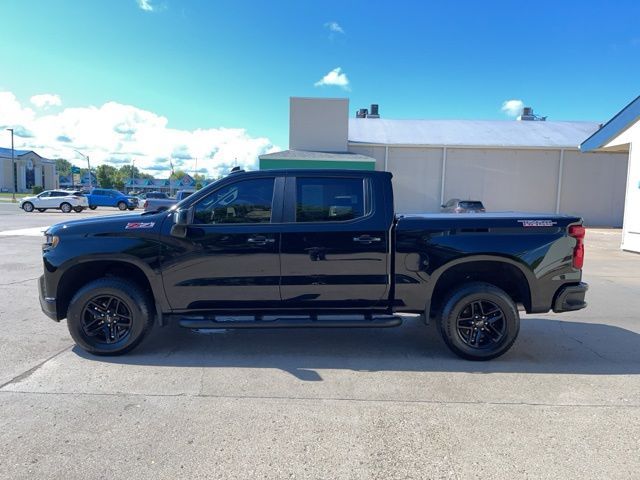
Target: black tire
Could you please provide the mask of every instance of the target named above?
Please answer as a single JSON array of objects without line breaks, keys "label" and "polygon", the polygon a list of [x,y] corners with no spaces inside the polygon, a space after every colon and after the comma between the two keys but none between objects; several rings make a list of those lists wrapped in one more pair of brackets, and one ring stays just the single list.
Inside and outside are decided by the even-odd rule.
[{"label": "black tire", "polygon": [[489,360],[502,355],[509,350],[515,341],[519,332],[520,322],[517,306],[508,294],[491,284],[480,282],[473,282],[464,285],[450,293],[444,303],[438,325],[442,338],[449,348],[460,357],[470,360]]},{"label": "black tire", "polygon": [[26,212],[28,213],[33,212],[34,208],[34,205],[30,202],[26,202],[22,205],[22,209]]},{"label": "black tire", "polygon": [[82,207],[74,207],[73,209],[76,213],[80,213],[85,209]]},{"label": "black tire", "polygon": [[121,201],[117,203],[117,206],[119,210],[123,211],[127,209],[127,204],[125,202]]},{"label": "black tire", "polygon": [[46,209],[44,208],[38,208],[38,210],[37,208],[38,212],[42,213],[46,211]]},{"label": "black tire", "polygon": [[72,210],[72,205],[66,202],[63,202],[60,206],[60,210],[64,213],[70,213]]},{"label": "black tire", "polygon": [[[117,277],[105,277],[88,283],[75,294],[70,302],[67,314],[67,325],[70,333],[76,344],[86,351],[96,355],[118,355],[126,353],[138,345],[153,325],[153,306],[147,294],[136,284]],[[127,315],[129,320],[125,322]]]},{"label": "black tire", "polygon": [[128,210],[132,211],[135,210],[135,207],[128,207]]},{"label": "black tire", "polygon": [[94,210],[98,207],[94,205],[92,205],[88,207],[92,210]]}]

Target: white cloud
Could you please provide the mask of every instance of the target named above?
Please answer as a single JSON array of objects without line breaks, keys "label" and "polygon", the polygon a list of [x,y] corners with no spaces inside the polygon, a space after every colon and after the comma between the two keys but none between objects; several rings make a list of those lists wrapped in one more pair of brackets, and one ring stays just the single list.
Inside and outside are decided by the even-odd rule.
[{"label": "white cloud", "polygon": [[501,109],[505,114],[511,117],[517,117],[522,114],[524,104],[522,100],[514,99],[503,102]]},{"label": "white cloud", "polygon": [[320,80],[313,85],[317,87],[326,86],[338,86],[346,90],[349,90],[349,81],[346,73],[343,73],[341,67],[337,67],[328,73]]},{"label": "white cloud", "polygon": [[152,5],[151,0],[136,0],[139,7],[141,9],[145,11],[150,11],[148,12],[154,11],[154,6]]},{"label": "white cloud", "polygon": [[51,106],[61,106],[62,102],[60,96],[56,94],[39,94],[31,97],[30,100],[32,104],[39,108],[47,108]]},{"label": "white cloud", "polygon": [[[64,108],[54,113],[47,111],[36,111],[21,104],[12,92],[0,92],[0,129],[10,127],[19,132],[24,132],[25,136],[15,136],[15,147],[19,149],[32,149],[46,158],[65,158],[79,165],[84,165],[84,160],[73,150],[78,150],[91,157],[92,166],[106,163],[118,166],[131,163],[134,159],[137,167],[149,173],[168,176],[169,171],[157,169],[159,165],[167,165],[169,160],[177,167],[192,171],[197,158],[198,169],[204,168],[212,178],[222,174],[236,164],[246,169],[257,169],[257,155],[281,150],[264,137],[250,137],[244,129],[218,128],[187,130],[171,128],[166,117],[136,107],[115,102],[109,102],[99,107],[93,106]],[[0,132],[0,146],[7,146],[11,141]]]},{"label": "white cloud", "polygon": [[343,28],[337,22],[333,21],[324,24],[324,27],[328,29],[330,32],[334,33],[345,34],[345,32]]}]

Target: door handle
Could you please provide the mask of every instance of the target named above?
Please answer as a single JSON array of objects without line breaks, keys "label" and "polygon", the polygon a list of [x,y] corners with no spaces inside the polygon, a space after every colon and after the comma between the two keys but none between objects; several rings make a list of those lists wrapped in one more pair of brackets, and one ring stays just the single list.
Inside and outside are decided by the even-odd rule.
[{"label": "door handle", "polygon": [[383,240],[379,237],[372,237],[369,235],[360,235],[362,236],[352,238],[354,242],[356,242],[364,244],[370,244],[376,242],[380,242]]},{"label": "door handle", "polygon": [[275,243],[275,239],[271,238],[268,238],[264,236],[255,236],[257,237],[252,237],[248,238],[247,242],[250,243],[258,245],[263,245],[269,243]]}]

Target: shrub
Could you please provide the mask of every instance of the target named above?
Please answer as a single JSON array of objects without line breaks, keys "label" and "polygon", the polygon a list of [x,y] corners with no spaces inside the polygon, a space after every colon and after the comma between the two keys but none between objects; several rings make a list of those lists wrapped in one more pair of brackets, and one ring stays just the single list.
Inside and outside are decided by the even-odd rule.
[{"label": "shrub", "polygon": [[35,196],[36,195],[43,192],[44,191],[44,187],[40,186],[35,186],[32,188],[32,192]]}]

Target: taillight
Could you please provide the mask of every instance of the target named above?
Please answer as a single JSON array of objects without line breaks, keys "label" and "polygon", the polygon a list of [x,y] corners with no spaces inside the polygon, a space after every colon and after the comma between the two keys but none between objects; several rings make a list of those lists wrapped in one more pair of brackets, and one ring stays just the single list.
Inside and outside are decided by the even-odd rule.
[{"label": "taillight", "polygon": [[143,207],[145,210],[148,206],[148,201],[145,201],[143,205]]},{"label": "taillight", "polygon": [[584,241],[586,229],[581,225],[574,225],[569,227],[569,236],[576,239],[576,244],[573,251],[573,267],[577,269],[583,269],[585,251],[584,250]]}]

